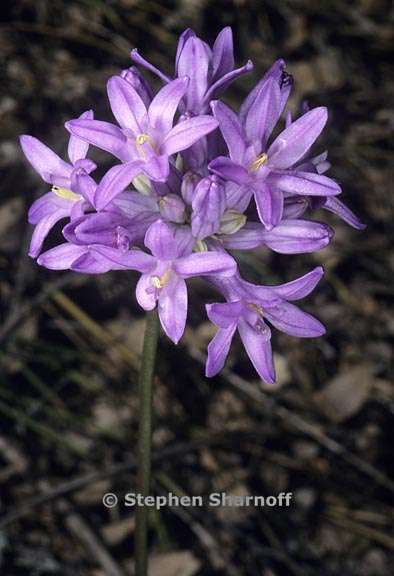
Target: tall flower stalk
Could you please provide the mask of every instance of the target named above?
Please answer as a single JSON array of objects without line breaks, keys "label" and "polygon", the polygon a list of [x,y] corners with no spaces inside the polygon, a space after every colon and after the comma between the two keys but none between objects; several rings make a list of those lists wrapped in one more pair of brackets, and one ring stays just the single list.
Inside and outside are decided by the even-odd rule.
[{"label": "tall flower stalk", "polygon": [[[137,492],[145,497],[150,494],[151,486],[151,455],[152,433],[152,405],[154,372],[159,332],[159,322],[156,308],[146,314],[146,323],[139,381],[139,431],[137,457]],[[136,576],[146,576],[148,567],[148,548],[147,544],[148,528],[148,509],[142,506],[137,508],[136,515],[135,550],[135,570]]]},{"label": "tall flower stalk", "polygon": [[[32,204],[28,221],[35,226],[29,253],[40,265],[52,270],[71,270],[95,275],[113,270],[134,270],[140,274],[135,293],[138,304],[148,313],[140,385],[140,425],[138,490],[148,495],[150,471],[152,378],[159,320],[166,335],[177,345],[185,330],[188,306],[187,280],[196,276],[207,280],[221,301],[206,304],[207,315],[218,329],[208,347],[206,377],[214,376],[223,368],[236,330],[258,375],[269,385],[276,380],[271,345],[271,326],[296,337],[319,337],[326,331],[321,322],[292,303],[310,294],[324,274],[321,266],[292,281],[276,286],[256,286],[241,277],[233,250],[269,249],[287,256],[318,251],[329,245],[335,230],[314,218],[315,210],[329,210],[357,230],[365,226],[339,198],[342,192],[339,183],[326,175],[330,167],[327,151],[311,152],[329,117],[324,106],[310,109],[305,102],[297,119],[285,110],[294,83],[281,58],[274,63],[247,96],[237,112],[219,100],[234,80],[254,69],[250,60],[237,69],[234,62],[232,30],[227,27],[220,32],[212,48],[188,29],[179,37],[173,78],[164,74],[135,50],[130,53],[135,65],[110,78],[107,85],[108,100],[117,124],[96,119],[90,110],[64,124],[70,135],[67,162],[33,136],[21,135],[21,145],[27,160],[52,189]],[[137,509],[136,555],[138,576],[146,574],[146,510]],[[87,158],[90,144],[103,150],[116,160],[99,181],[93,177],[97,165]],[[43,251],[43,245],[52,227],[61,220],[67,220],[63,228],[64,243]],[[158,77],[163,86],[155,93],[140,68]]]}]

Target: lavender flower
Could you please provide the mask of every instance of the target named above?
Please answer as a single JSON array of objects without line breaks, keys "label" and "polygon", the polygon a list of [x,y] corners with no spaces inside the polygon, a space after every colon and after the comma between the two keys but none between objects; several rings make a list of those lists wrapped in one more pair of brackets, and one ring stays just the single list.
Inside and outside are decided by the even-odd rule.
[{"label": "lavender flower", "polygon": [[[28,220],[35,225],[29,253],[41,265],[52,270],[71,270],[82,273],[95,274],[118,270],[134,270],[141,274],[136,287],[136,300],[145,311],[157,307],[163,330],[175,344],[179,341],[185,329],[188,307],[187,278],[202,277],[223,296],[225,301],[206,305],[208,317],[219,329],[208,347],[206,376],[213,376],[223,368],[234,333],[238,330],[247,353],[261,378],[271,384],[275,379],[269,325],[295,337],[317,337],[324,333],[323,324],[291,303],[311,293],[323,274],[321,266],[292,282],[277,286],[257,286],[241,278],[231,250],[270,250],[287,255],[319,251],[329,244],[335,231],[325,223],[309,219],[308,214],[320,208],[333,212],[354,228],[361,229],[365,226],[338,198],[341,189],[338,183],[325,175],[330,166],[326,152],[313,156],[310,151],[328,121],[325,107],[310,109],[303,104],[301,116],[294,121],[289,113],[285,114],[284,127],[279,128],[293,84],[282,59],[275,62],[246,98],[237,114],[217,98],[233,81],[253,68],[250,61],[235,69],[231,28],[224,28],[211,48],[189,29],[181,35],[177,50],[174,79],[168,77],[133,50],[131,56],[134,63],[157,75],[165,85],[155,94],[138,68],[133,66],[110,78],[107,85],[109,102],[117,124],[96,120],[91,111],[65,123],[69,133],[68,164],[33,136],[21,136],[21,145],[26,158],[52,190],[33,203]],[[90,144],[108,152],[117,159],[97,182],[90,174],[97,166],[86,157]],[[43,252],[42,245],[50,229],[61,219],[67,219],[62,230],[64,242]],[[274,128],[278,136],[272,139]]]},{"label": "lavender flower", "polygon": [[205,372],[208,377],[216,375],[223,368],[234,334],[237,328],[250,360],[261,378],[268,383],[274,383],[275,376],[270,339],[271,331],[266,321],[285,333],[299,337],[318,337],[325,333],[325,328],[317,319],[301,310],[288,301],[301,299],[312,291],[323,275],[323,270],[320,266],[307,274],[289,283],[274,287],[256,286],[243,280],[237,274],[228,280],[215,281],[227,299],[227,303],[220,303],[210,304],[206,306],[209,319],[220,328],[208,347],[208,358]]},{"label": "lavender flower", "polygon": [[[174,116],[180,101],[186,91],[189,81],[187,76],[174,80],[159,91],[147,108],[142,98],[130,82],[120,76],[114,76],[108,81],[107,90],[111,108],[120,128],[107,122],[88,119],[72,120],[66,123],[66,128],[75,136],[112,154],[127,164],[114,167],[113,172],[115,178],[117,174],[131,171],[131,179],[136,175],[135,170],[142,171],[150,178],[164,182],[169,177],[169,156],[185,149],[217,127],[217,123],[211,116],[203,115],[186,119],[173,126]],[[101,198],[97,200],[100,208],[104,207]]]},{"label": "lavender flower", "polygon": [[[23,152],[30,163],[45,182],[51,185],[51,191],[34,202],[29,211],[28,222],[36,226],[30,244],[29,255],[35,257],[39,254],[44,240],[54,225],[60,220],[66,217],[73,219],[81,215],[92,202],[92,198],[88,190],[81,191],[81,193],[74,191],[77,169],[82,168],[88,173],[94,170],[97,166],[91,161],[86,159],[88,144],[74,136],[69,137],[68,154],[71,164],[64,161],[54,152],[33,136],[21,135],[20,141]],[[93,118],[93,111],[87,111],[79,117],[85,120]]]},{"label": "lavender flower", "polygon": [[158,304],[159,317],[164,331],[173,342],[177,343],[183,334],[186,322],[187,310],[187,293],[185,279],[197,276],[209,276],[222,277],[235,275],[236,263],[230,255],[217,252],[205,252],[191,253],[194,240],[188,229],[182,228],[175,228],[158,219],[147,231],[144,242],[146,247],[150,250],[152,255],[147,254],[139,250],[134,250],[122,253],[117,250],[100,247],[93,250],[113,264],[114,269],[130,269],[140,271],[142,275],[137,285],[136,296],[139,303],[144,310],[152,310]]},{"label": "lavender flower", "polygon": [[[231,27],[226,27],[218,34],[212,49],[204,42],[196,36],[192,29],[188,29],[180,36],[177,49],[175,67],[176,77],[190,76],[190,81],[184,97],[184,111],[196,116],[208,111],[210,101],[218,96],[237,78],[253,69],[253,65],[250,60],[242,67],[234,70],[233,37]],[[168,83],[172,80],[147,61],[134,49],[131,53],[132,60],[158,76],[164,83]]]},{"label": "lavender flower", "polygon": [[247,198],[254,195],[259,218],[266,228],[271,229],[279,223],[283,215],[284,203],[284,193],[301,195],[328,196],[339,194],[341,190],[337,183],[323,175],[298,169],[295,165],[308,151],[322,130],[327,120],[327,110],[322,107],[311,110],[282,131],[271,145],[267,147],[267,141],[277,121],[282,110],[281,88],[277,81],[270,77],[265,82],[260,92],[246,114],[243,125],[230,108],[218,101],[212,103],[213,112],[219,123],[221,131],[229,149],[230,158],[221,156],[209,163],[210,170],[222,177],[239,185]]}]

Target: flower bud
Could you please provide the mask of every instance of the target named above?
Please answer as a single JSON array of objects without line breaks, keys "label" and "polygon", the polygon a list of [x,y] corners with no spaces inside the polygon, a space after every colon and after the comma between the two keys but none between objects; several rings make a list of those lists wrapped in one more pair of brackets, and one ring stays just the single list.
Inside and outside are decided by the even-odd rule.
[{"label": "flower bud", "polygon": [[133,179],[132,183],[135,189],[142,194],[148,197],[151,193],[151,184],[149,180],[144,174],[139,175]]},{"label": "flower bud", "polygon": [[140,72],[136,67],[133,66],[129,68],[122,71],[120,75],[123,78],[134,88],[139,95],[143,101],[146,107],[148,108],[153,96],[152,90],[149,84]]},{"label": "flower bud", "polygon": [[220,224],[220,220],[226,208],[226,203],[224,187],[216,175],[202,179],[196,187],[194,197],[192,203],[192,215],[191,220],[193,236],[199,239],[202,239],[213,234],[218,231]]},{"label": "flower bud", "polygon": [[219,235],[220,234],[230,235],[235,233],[243,227],[247,221],[247,217],[243,214],[234,210],[227,210],[223,215],[220,221]]},{"label": "flower bud", "polygon": [[196,186],[200,182],[201,178],[197,173],[191,172],[187,172],[183,177],[181,187],[181,193],[184,200],[186,204],[191,205],[194,197]]},{"label": "flower bud", "polygon": [[159,207],[160,213],[163,217],[165,219],[171,222],[178,223],[184,223],[185,219],[185,205],[183,201],[180,197],[175,194],[168,194],[159,198]]}]

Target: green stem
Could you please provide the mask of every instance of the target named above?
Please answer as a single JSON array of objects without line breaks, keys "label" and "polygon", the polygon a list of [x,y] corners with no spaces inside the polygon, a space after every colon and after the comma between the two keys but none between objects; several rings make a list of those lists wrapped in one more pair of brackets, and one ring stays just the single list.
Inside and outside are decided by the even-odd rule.
[{"label": "green stem", "polygon": [[[150,488],[151,466],[152,411],[152,388],[159,331],[159,322],[157,309],[147,313],[141,367],[139,379],[139,429],[137,463],[138,467],[137,480],[137,493],[145,496],[149,495]],[[144,506],[137,506],[136,511],[135,556],[135,576],[147,576],[148,560],[147,538],[148,520],[148,508]]]}]

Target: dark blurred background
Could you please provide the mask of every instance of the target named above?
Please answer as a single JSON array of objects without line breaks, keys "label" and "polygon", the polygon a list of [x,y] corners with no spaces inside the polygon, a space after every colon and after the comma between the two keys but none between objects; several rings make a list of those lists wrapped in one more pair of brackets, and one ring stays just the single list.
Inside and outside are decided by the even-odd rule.
[{"label": "dark blurred background", "polygon": [[[318,340],[301,340],[276,334],[274,340],[278,385],[269,389],[258,381],[239,343],[234,343],[226,372],[211,381],[204,378],[203,357],[213,331],[204,314],[204,302],[214,300],[214,293],[200,281],[190,283],[189,329],[178,348],[162,337],[155,390],[155,493],[204,494],[221,491],[234,495],[294,493],[290,508],[167,508],[151,515],[151,576],[236,575],[384,576],[391,574],[394,540],[391,530],[394,482],[392,477],[393,353],[393,237],[392,152],[389,139],[394,125],[391,49],[393,37],[391,4],[383,0],[191,1],[18,0],[1,3],[0,48],[1,69],[0,216],[1,371],[0,376],[0,571],[2,575],[116,576],[132,574],[134,512],[122,506],[107,511],[100,501],[105,491],[121,495],[134,489],[134,459],[137,427],[136,386],[143,319],[134,297],[135,275],[120,272],[94,277],[42,270],[25,255],[32,230],[25,220],[29,204],[47,190],[23,159],[16,137],[21,133],[34,134],[63,155],[68,139],[62,123],[93,107],[98,118],[111,119],[105,92],[106,78],[131,64],[127,53],[133,47],[171,75],[178,34],[189,26],[210,43],[225,24],[233,27],[238,64],[251,57],[256,71],[234,84],[226,99],[235,106],[275,59],[284,56],[297,85],[290,104],[295,111],[302,100],[329,107],[330,121],[316,149],[328,148],[333,167],[330,174],[343,184],[343,199],[368,225],[366,232],[357,232],[326,213],[318,216],[336,227],[336,236],[330,247],[315,255],[285,256],[263,251],[240,255],[245,276],[266,284],[290,280],[322,262],[327,275],[305,306],[325,323],[328,335]],[[60,225],[48,245],[60,240]]]}]

